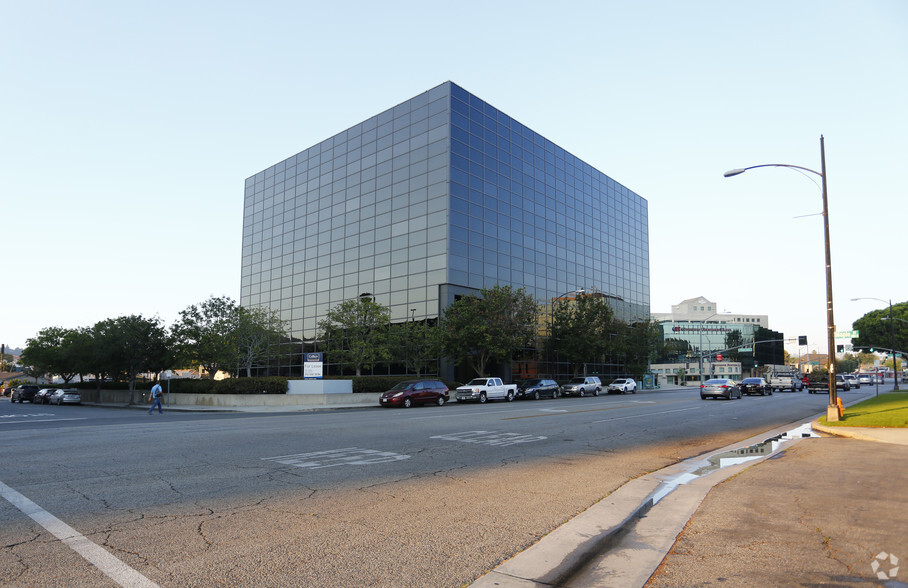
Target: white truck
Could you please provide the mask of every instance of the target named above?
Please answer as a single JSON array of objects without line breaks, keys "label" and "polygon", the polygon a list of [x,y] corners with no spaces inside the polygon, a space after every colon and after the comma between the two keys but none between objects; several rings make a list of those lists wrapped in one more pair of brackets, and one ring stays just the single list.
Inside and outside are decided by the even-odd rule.
[{"label": "white truck", "polygon": [[504,384],[500,378],[490,377],[483,377],[481,378],[475,378],[465,385],[456,388],[455,393],[455,397],[458,402],[475,402],[484,403],[490,400],[505,400],[509,402],[513,401],[517,392],[517,384]]},{"label": "white truck", "polygon": [[768,388],[771,392],[780,391],[789,391],[794,392],[802,389],[802,383],[800,378],[796,372],[792,371],[775,371],[767,375]]}]

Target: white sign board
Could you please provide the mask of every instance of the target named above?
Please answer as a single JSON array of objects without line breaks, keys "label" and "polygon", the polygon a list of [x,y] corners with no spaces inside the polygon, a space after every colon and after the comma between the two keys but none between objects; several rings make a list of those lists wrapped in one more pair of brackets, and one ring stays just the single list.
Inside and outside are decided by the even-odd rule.
[{"label": "white sign board", "polygon": [[319,379],[323,378],[323,360],[322,353],[306,353],[305,355],[303,367],[303,375],[304,379]]}]

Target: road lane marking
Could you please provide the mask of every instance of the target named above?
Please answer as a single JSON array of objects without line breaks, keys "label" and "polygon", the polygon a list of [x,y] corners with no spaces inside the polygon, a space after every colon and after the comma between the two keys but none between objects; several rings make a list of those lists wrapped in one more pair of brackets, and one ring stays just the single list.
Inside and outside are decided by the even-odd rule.
[{"label": "road lane marking", "polygon": [[50,422],[72,421],[81,420],[87,420],[87,417],[78,417],[74,418],[62,418],[40,419],[30,419],[23,421],[8,420],[4,421],[0,421],[0,424],[10,424],[27,423]]},{"label": "road lane marking", "polygon": [[313,469],[317,469],[340,466],[365,465],[398,461],[411,458],[411,456],[382,451],[352,447],[347,448],[264,458],[260,458],[265,461],[273,461],[295,467]]},{"label": "road lane marking", "polygon": [[430,437],[432,439],[440,439],[444,440],[495,446],[507,446],[531,442],[540,441],[548,438],[544,436],[528,435],[516,433],[505,433],[490,431],[466,431],[466,432],[438,435]]},{"label": "road lane marking", "polygon": [[157,588],[157,584],[124,563],[107,551],[81,534],[71,527],[42,508],[19,492],[0,482],[0,495],[18,509],[28,516],[84,558],[119,585],[124,587]]}]

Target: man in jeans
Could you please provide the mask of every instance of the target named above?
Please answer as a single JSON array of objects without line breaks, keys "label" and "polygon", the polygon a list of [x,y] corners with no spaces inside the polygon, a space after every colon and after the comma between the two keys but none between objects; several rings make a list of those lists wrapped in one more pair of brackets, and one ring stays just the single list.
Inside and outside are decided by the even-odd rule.
[{"label": "man in jeans", "polygon": [[163,393],[160,385],[157,381],[151,389],[151,396],[153,400],[153,404],[149,410],[149,414],[152,414],[155,407],[157,407],[160,414],[163,414],[161,401]]}]

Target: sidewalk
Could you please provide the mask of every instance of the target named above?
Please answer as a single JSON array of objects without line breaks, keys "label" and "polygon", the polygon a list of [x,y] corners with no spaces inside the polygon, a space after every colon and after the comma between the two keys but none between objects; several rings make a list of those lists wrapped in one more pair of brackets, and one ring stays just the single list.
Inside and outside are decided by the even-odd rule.
[{"label": "sidewalk", "polygon": [[[578,588],[607,587],[767,586],[860,585],[908,586],[908,565],[896,570],[897,562],[908,555],[908,515],[903,494],[908,486],[908,429],[821,428],[814,422],[814,435],[836,435],[792,440],[758,461],[731,466],[699,477],[685,473],[684,462],[633,480],[521,553],[474,582],[473,587],[519,588],[553,586]],[[674,480],[674,488],[662,496],[659,484]],[[751,450],[752,439],[735,445]]]},{"label": "sidewalk", "polygon": [[[895,561],[908,556],[908,515],[904,494],[908,484],[908,429],[889,429],[870,435],[862,431],[831,427],[838,436],[804,440],[772,459],[768,459],[713,488],[692,517],[651,579],[646,583],[647,587],[710,585],[763,586],[833,585],[838,586],[908,586],[908,565],[897,571]],[[874,436],[881,441],[863,440]]]}]

